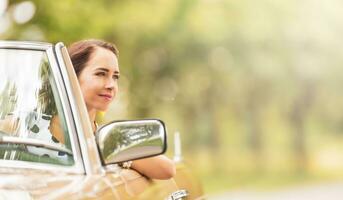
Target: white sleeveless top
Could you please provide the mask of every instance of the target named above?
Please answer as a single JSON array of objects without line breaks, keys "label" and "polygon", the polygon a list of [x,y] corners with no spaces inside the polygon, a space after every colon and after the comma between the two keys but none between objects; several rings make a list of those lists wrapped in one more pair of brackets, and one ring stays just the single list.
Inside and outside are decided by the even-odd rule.
[{"label": "white sleeveless top", "polygon": [[[30,129],[29,134],[29,138],[31,138],[41,140],[45,142],[53,144],[60,147],[64,147],[65,149],[65,145],[59,142],[51,133],[49,129],[50,123],[50,121],[52,117],[48,115],[43,115],[40,117],[35,117],[35,119],[30,121],[29,125]],[[53,150],[50,150],[43,147],[39,147],[29,146],[27,148],[29,152],[33,153],[40,156],[47,156],[51,158],[57,158],[60,160],[67,160],[68,156],[66,153]]]}]

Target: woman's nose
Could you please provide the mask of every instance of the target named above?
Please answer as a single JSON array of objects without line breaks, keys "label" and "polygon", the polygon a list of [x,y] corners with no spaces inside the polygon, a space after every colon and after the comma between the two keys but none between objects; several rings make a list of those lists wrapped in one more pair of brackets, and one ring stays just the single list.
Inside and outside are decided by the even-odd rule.
[{"label": "woman's nose", "polygon": [[109,78],[106,82],[106,86],[105,84],[106,89],[114,89],[116,83],[115,82],[111,77],[110,80]]}]

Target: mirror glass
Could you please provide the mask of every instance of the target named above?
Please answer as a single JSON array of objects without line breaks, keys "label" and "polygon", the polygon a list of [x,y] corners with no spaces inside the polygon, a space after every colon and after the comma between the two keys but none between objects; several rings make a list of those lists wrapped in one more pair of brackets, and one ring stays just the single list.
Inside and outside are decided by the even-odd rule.
[{"label": "mirror glass", "polygon": [[157,155],[164,153],[166,149],[166,130],[163,122],[159,120],[137,120],[133,121],[122,121],[112,122],[99,128],[96,134],[97,141],[102,159],[105,164],[109,164],[122,162]]}]

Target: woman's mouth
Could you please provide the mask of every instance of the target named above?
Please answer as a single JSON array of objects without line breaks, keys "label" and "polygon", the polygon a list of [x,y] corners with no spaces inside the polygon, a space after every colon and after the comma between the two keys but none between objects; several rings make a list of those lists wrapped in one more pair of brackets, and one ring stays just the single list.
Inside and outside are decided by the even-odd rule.
[{"label": "woman's mouth", "polygon": [[111,101],[113,97],[112,95],[104,94],[102,94],[98,95],[108,101]]}]

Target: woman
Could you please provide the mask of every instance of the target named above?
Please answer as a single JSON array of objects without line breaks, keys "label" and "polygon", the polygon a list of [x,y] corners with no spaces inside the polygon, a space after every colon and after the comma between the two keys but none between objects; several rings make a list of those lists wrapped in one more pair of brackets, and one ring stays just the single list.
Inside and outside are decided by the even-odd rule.
[{"label": "woman", "polygon": [[[120,72],[118,62],[118,49],[112,44],[98,40],[84,40],[71,44],[68,49],[69,54],[75,70],[86,105],[90,119],[92,123],[93,130],[95,133],[97,127],[95,120],[97,111],[106,111],[118,92],[118,80],[120,76]],[[153,157],[139,160],[135,160],[132,162],[125,163],[124,167],[131,168],[148,177],[154,179],[168,179],[174,176],[175,172],[175,167],[173,162],[165,156],[160,155]]]}]

